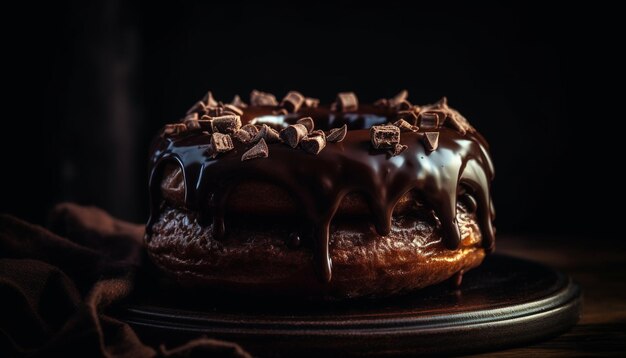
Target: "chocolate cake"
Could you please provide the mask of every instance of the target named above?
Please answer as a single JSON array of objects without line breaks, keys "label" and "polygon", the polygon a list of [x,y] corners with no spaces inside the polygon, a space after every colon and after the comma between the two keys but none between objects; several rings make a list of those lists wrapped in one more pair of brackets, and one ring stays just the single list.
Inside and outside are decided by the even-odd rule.
[{"label": "chocolate cake", "polygon": [[237,95],[228,105],[215,100],[210,92],[192,107],[179,122],[166,125],[153,143],[150,156],[150,182],[151,216],[147,225],[146,240],[149,255],[158,267],[181,284],[232,294],[303,296],[328,299],[391,295],[421,288],[451,279],[459,285],[463,273],[480,264],[486,254],[494,249],[493,206],[490,195],[490,185],[494,172],[486,141],[459,112],[449,107],[445,98],[433,104],[421,106],[410,104],[407,91],[365,105],[351,92],[339,93],[335,102],[326,105],[293,90],[280,101],[272,94],[253,90],[248,105]]}]

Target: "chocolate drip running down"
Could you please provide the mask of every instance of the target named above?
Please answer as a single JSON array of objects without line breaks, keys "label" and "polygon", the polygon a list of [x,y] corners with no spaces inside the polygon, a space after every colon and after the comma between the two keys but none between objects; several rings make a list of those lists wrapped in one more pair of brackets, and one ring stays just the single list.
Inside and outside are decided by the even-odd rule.
[{"label": "chocolate drip running down", "polygon": [[[212,223],[214,237],[228,239],[224,219],[229,195],[242,183],[253,181],[270,183],[286,190],[301,209],[301,216],[309,225],[313,241],[315,266],[323,282],[330,282],[332,274],[329,246],[330,225],[342,200],[347,194],[356,192],[363,195],[369,207],[375,229],[380,236],[389,235],[394,207],[401,197],[411,191],[416,191],[427,205],[433,209],[439,220],[446,248],[453,250],[459,246],[461,236],[456,220],[457,197],[469,195],[474,198],[485,249],[490,252],[494,246],[493,210],[490,195],[490,185],[494,172],[486,141],[467,124],[468,131],[460,131],[452,124],[439,127],[401,133],[400,144],[408,147],[396,156],[390,156],[387,150],[372,148],[369,127],[396,122],[398,108],[362,104],[353,112],[332,111],[328,106],[302,107],[297,114],[276,115],[277,106],[251,106],[244,109],[241,119],[243,125],[265,123],[279,129],[295,123],[300,117],[313,117],[315,128],[325,131],[347,125],[348,131],[344,140],[338,143],[330,143],[316,155],[292,148],[284,143],[268,143],[269,157],[242,161],[241,156],[253,145],[234,141],[234,149],[215,158],[206,152],[211,146],[211,135],[206,132],[188,133],[170,138],[156,137],[151,153],[150,176],[151,214],[147,227],[148,241],[153,222],[158,219],[162,201],[160,188],[164,164],[173,163],[181,167],[185,186],[185,208],[201,213],[206,224]],[[431,151],[424,143],[425,131],[439,133],[437,149]]]}]

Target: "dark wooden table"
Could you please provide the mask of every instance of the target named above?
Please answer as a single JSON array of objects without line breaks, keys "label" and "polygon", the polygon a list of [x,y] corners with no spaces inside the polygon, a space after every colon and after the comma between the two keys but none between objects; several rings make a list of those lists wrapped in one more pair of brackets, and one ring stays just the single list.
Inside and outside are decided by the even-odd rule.
[{"label": "dark wooden table", "polygon": [[583,240],[565,237],[498,237],[498,252],[542,262],[568,273],[582,286],[584,300],[582,317],[578,325],[565,334],[547,341],[528,346],[484,354],[474,356],[503,357],[531,357],[578,356],[582,357],[597,356],[613,356],[626,357],[626,240],[607,241],[606,238],[598,238],[590,237]]}]

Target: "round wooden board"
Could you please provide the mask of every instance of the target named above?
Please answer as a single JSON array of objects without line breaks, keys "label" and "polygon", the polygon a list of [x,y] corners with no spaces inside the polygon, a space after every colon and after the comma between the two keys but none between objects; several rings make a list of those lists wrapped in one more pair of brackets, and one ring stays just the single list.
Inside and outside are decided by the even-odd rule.
[{"label": "round wooden board", "polygon": [[494,255],[487,258],[480,267],[467,273],[460,288],[456,289],[448,282],[397,298],[327,303],[314,303],[305,301],[263,300],[254,297],[221,299],[193,291],[168,288],[154,283],[148,283],[139,288],[123,310],[115,313],[118,317],[131,324],[145,341],[172,345],[203,335],[237,342],[254,354],[260,356],[378,355],[387,354],[411,355],[420,354],[448,354],[477,352],[524,344],[554,336],[573,326],[579,318],[581,310],[581,293],[578,285],[568,277],[546,266],[509,256]]}]

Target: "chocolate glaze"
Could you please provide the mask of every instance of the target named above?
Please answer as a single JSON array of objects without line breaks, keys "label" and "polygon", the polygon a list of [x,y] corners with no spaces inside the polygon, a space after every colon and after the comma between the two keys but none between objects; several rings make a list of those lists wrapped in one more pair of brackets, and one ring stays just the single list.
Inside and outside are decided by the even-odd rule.
[{"label": "chocolate glaze", "polygon": [[203,133],[188,134],[180,137],[155,139],[151,152],[150,177],[151,215],[147,227],[148,241],[152,224],[158,217],[162,200],[160,190],[164,163],[174,163],[181,166],[185,183],[185,208],[202,213],[205,223],[213,223],[213,237],[224,238],[227,231],[224,223],[225,209],[230,193],[241,183],[248,181],[266,182],[281,187],[291,194],[301,209],[302,227],[313,235],[314,264],[323,282],[330,282],[332,275],[332,265],[329,252],[329,228],[343,197],[350,192],[361,192],[369,205],[372,221],[378,234],[384,236],[389,234],[393,210],[399,198],[411,190],[417,191],[423,201],[433,209],[439,219],[446,247],[453,250],[459,246],[460,234],[456,219],[456,202],[459,195],[473,197],[483,238],[483,246],[490,252],[494,246],[493,210],[490,194],[490,182],[495,175],[485,139],[473,130],[464,134],[447,127],[440,127],[439,147],[433,152],[426,150],[422,141],[423,132],[402,132],[400,143],[409,147],[399,155],[391,158],[386,151],[371,149],[369,127],[395,120],[395,111],[389,108],[361,105],[358,111],[347,113],[335,112],[326,107],[306,108],[297,113],[285,116],[272,114],[276,107],[249,107],[243,112],[242,123],[274,122],[278,128],[305,116],[313,117],[316,129],[326,130],[347,124],[349,130],[345,139],[338,143],[329,143],[317,156],[281,143],[268,144],[270,157],[241,162],[241,155],[251,146],[236,142],[234,150],[214,158],[206,151],[210,149],[210,135]]}]

